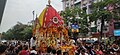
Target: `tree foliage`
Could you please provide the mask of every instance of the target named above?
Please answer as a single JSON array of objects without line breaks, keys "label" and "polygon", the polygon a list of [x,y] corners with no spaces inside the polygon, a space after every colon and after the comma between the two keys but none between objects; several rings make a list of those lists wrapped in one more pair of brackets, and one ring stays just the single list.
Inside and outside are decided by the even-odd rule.
[{"label": "tree foliage", "polygon": [[[109,21],[111,19],[118,20],[120,18],[119,13],[120,15],[120,7],[119,9],[120,5],[120,1],[118,0],[104,0],[96,3],[92,3],[92,14],[89,15],[90,22],[96,21],[99,17],[99,19],[103,18],[107,21]],[[114,8],[112,12],[111,12],[107,9],[108,7],[108,5],[110,5]]]},{"label": "tree foliage", "polygon": [[6,39],[9,40],[15,38],[13,39],[22,40],[27,40],[31,38],[32,34],[32,27],[30,25],[26,25],[19,22],[18,23],[6,32],[4,32],[3,31],[2,36],[3,34],[2,39]]},{"label": "tree foliage", "polygon": [[[81,27],[80,32],[83,33],[87,33],[88,32],[87,25],[88,25],[87,18],[88,15],[86,13],[84,9],[82,11],[80,8],[76,7],[74,8],[70,8],[72,9],[66,8],[67,9],[60,14],[62,17],[63,15],[64,21],[64,23],[67,24],[68,22],[75,23],[73,22],[77,21],[79,26]],[[79,18],[76,17],[79,16]],[[70,19],[71,18],[73,19]]]},{"label": "tree foliage", "polygon": [[[68,9],[70,8],[65,8],[67,9],[60,14],[60,15],[64,17],[64,20],[65,24],[68,23],[69,20],[70,22],[69,18],[72,17],[74,18],[73,20],[72,18],[72,22],[74,22],[74,19],[76,18],[77,13],[78,13],[80,18],[83,18],[76,21],[79,21],[79,26],[82,28],[80,29],[82,33],[88,32],[88,31],[87,27],[91,24],[88,24],[94,21],[97,21],[97,19],[102,19],[103,17],[105,21],[109,21],[110,19],[119,20],[120,18],[120,1],[118,0],[102,0],[102,1],[95,3],[93,2],[91,6],[92,13],[87,15],[86,12],[86,8],[83,8],[81,11],[81,9],[76,7],[74,8]],[[112,12],[110,12],[110,11],[106,9],[108,5],[112,5],[114,8]],[[89,23],[88,20],[88,16],[89,18]]]},{"label": "tree foliage", "polygon": [[[89,15],[89,19],[90,21],[88,22],[98,21],[96,20],[100,19],[101,21],[101,26],[100,37],[101,35],[100,40],[102,40],[102,37],[104,28],[104,24],[105,22],[103,21],[108,21],[108,22],[112,19],[116,20],[120,20],[120,1],[118,0],[103,0],[101,1],[100,1],[96,3],[92,3],[92,14]],[[95,22],[95,23],[96,23],[97,22]]]}]

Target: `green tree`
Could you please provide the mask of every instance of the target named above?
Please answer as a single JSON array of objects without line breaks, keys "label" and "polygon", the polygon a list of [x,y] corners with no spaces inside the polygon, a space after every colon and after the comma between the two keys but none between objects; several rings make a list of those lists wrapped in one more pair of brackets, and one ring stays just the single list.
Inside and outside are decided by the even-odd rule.
[{"label": "green tree", "polygon": [[[103,34],[102,33],[103,33],[104,21],[108,21],[109,23],[109,20],[114,19],[115,20],[119,20],[120,18],[120,7],[119,9],[120,5],[120,1],[118,0],[104,0],[96,3],[92,3],[92,11],[93,9],[92,14],[89,15],[89,18],[90,22],[97,21],[97,19],[101,19],[101,24],[102,22],[101,27],[101,32],[100,31],[101,36],[100,39],[101,39]],[[107,9],[109,4],[111,6],[113,7],[112,11],[111,11]]]},{"label": "green tree", "polygon": [[[109,21],[109,20],[114,18],[114,20],[118,20],[120,17],[119,18],[120,11],[120,7],[119,9],[120,3],[120,1],[118,0],[104,0],[96,3],[92,3],[92,14],[89,15],[90,22],[96,21],[99,17],[99,19],[103,18],[107,21]],[[113,11],[111,13],[108,9],[107,11],[107,6],[110,5],[114,7]]]},{"label": "green tree", "polygon": [[[87,15],[85,11],[86,9],[85,7],[82,11],[81,9],[76,7],[71,9],[67,8],[66,9],[66,10],[61,13],[61,16],[65,17],[64,18],[65,24],[68,23],[68,22],[69,19],[67,19],[71,17],[76,18],[77,12],[79,14],[80,18],[81,18],[83,19],[79,19],[79,26],[81,27],[80,31],[81,29],[81,33],[87,33],[88,31],[87,27],[89,26],[91,22],[95,21],[96,24],[97,19],[104,19],[104,21],[109,21],[110,19],[119,20],[120,18],[120,1],[118,0],[104,0],[96,3],[92,3],[92,7],[91,5],[92,9],[91,8],[92,12],[92,13]],[[112,5],[114,8],[112,12],[111,12],[106,9],[105,9],[108,5]],[[89,17],[89,23],[87,18],[87,17]],[[74,19],[71,21],[74,22]]]},{"label": "green tree", "polygon": [[[88,31],[87,27],[88,25],[87,16],[88,16],[85,11],[85,9],[81,10],[80,8],[76,7],[74,8],[70,8],[72,9],[66,8],[67,9],[60,14],[62,16],[63,16],[64,23],[67,24],[69,22],[74,23],[76,20],[81,28],[80,31],[80,33],[87,33]],[[72,16],[73,19],[72,20],[70,19]],[[76,17],[79,16],[79,18]],[[70,28],[69,30],[71,31]]]},{"label": "green tree", "polygon": [[13,39],[22,40],[26,40],[30,39],[30,38],[32,35],[32,26],[26,25],[19,22],[14,26],[12,26],[14,27],[10,29],[6,32],[4,32],[3,31],[2,36],[3,34],[2,39],[8,39],[9,40],[15,38]]}]

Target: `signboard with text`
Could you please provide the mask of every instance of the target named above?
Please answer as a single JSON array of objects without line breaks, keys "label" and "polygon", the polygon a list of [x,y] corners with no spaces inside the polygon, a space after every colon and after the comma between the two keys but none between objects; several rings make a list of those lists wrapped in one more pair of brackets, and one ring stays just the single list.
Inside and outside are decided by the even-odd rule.
[{"label": "signboard with text", "polygon": [[114,36],[120,36],[120,29],[118,30],[114,30]]}]

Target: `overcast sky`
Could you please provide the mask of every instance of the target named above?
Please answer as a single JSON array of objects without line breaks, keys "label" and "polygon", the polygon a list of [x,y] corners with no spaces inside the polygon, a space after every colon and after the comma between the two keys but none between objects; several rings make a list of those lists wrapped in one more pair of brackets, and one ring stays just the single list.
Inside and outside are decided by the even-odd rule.
[{"label": "overcast sky", "polygon": [[[7,0],[6,5],[3,16],[0,28],[0,33],[5,32],[17,23],[18,21],[22,23],[26,24],[33,19],[32,11],[35,10],[35,14],[41,15],[40,14],[44,8],[45,8],[48,3],[48,0]],[[61,0],[51,0],[51,4],[57,11],[61,11],[62,9],[62,4]]]}]

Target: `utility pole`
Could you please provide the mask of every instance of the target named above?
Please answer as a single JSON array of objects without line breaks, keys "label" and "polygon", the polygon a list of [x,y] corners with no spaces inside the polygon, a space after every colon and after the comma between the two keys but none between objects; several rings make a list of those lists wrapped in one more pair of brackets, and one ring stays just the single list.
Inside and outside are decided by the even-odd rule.
[{"label": "utility pole", "polygon": [[100,37],[100,41],[102,41],[103,30],[104,22],[104,18],[102,16],[101,22],[101,26]]},{"label": "utility pole", "polygon": [[[87,15],[90,14],[90,7],[89,9],[90,0],[87,0],[87,6],[86,13]],[[89,27],[90,23],[88,23],[89,21],[89,16],[87,16],[87,21],[88,25],[87,29],[89,30],[88,32],[88,36],[92,35],[90,34],[91,32],[90,31],[90,25]]]},{"label": "utility pole", "polygon": [[82,11],[83,1],[82,0],[81,1],[81,6],[80,7]]},{"label": "utility pole", "polygon": [[[31,21],[32,23],[32,31],[34,31],[34,21],[35,23],[34,19],[34,15],[35,11],[33,10],[32,12],[33,16],[33,20]],[[34,36],[33,34],[32,36]]]},{"label": "utility pole", "polygon": [[34,9],[32,13],[33,15],[33,22],[32,20],[33,23],[32,24],[34,28],[34,17],[35,13]]},{"label": "utility pole", "polygon": [[33,15],[33,22],[34,20],[34,16],[35,12],[34,9],[32,13]]},{"label": "utility pole", "polygon": [[105,20],[103,20],[107,17],[106,16],[104,13],[103,15],[100,16],[102,16],[101,19],[101,26],[100,37],[100,41],[102,41],[103,30],[105,25],[104,22],[105,24]]}]

